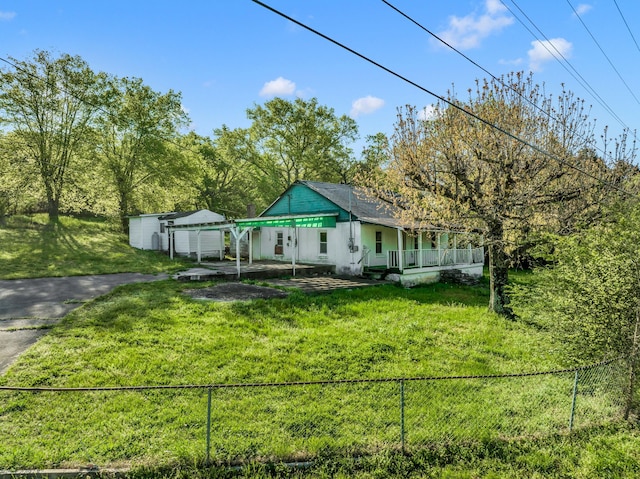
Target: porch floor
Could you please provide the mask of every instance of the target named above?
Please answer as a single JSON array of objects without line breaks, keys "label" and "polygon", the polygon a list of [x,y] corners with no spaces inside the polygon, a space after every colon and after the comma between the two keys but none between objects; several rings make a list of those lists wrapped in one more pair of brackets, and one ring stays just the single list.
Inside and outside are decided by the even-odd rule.
[{"label": "porch floor", "polygon": [[[174,275],[174,279],[185,281],[202,281],[218,279],[223,280],[237,280],[237,266],[235,260],[208,262],[201,262],[198,266]],[[240,279],[266,279],[293,276],[293,269],[291,263],[262,260],[254,260],[251,265],[245,260],[240,263]],[[297,263],[295,269],[295,276],[309,276],[335,273],[335,265],[320,265]]]}]

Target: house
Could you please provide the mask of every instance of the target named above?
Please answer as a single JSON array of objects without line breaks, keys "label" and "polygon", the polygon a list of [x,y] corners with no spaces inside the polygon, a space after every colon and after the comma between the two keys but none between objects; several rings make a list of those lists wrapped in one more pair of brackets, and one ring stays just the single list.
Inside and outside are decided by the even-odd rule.
[{"label": "house", "polygon": [[348,185],[309,181],[296,181],[257,218],[236,220],[236,225],[243,231],[250,230],[251,256],[256,259],[264,259],[305,263],[334,265],[337,274],[359,275],[378,271],[407,286],[440,280],[440,271],[456,268],[469,276],[482,276],[485,252],[474,235],[432,227],[420,228],[406,225],[399,217],[397,209],[365,194],[364,190]]},{"label": "house", "polygon": [[[129,217],[129,245],[141,249],[150,249],[169,252],[173,257],[173,254],[188,256],[224,258],[224,234],[219,230],[213,230],[201,231],[197,229],[188,229],[197,225],[223,223],[227,221],[224,216],[209,210],[204,209],[195,211],[146,214]],[[174,226],[184,228],[177,230],[170,235],[170,231]]]}]

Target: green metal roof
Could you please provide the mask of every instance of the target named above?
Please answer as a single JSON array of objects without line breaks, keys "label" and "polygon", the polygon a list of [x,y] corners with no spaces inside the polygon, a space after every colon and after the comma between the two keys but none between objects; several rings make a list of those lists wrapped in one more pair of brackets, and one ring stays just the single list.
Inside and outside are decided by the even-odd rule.
[{"label": "green metal roof", "polygon": [[336,225],[336,218],[339,214],[337,213],[310,215],[293,215],[277,216],[242,219],[236,219],[235,222],[239,227],[287,227],[310,228],[334,228]]}]

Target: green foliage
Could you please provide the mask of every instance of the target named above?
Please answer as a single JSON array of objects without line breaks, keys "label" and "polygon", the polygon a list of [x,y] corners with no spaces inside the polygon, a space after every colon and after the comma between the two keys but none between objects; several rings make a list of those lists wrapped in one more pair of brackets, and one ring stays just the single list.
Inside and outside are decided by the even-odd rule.
[{"label": "green foliage", "polygon": [[166,271],[173,271],[184,268],[185,264],[179,261],[171,261],[165,256],[154,252],[137,250],[128,246],[126,238],[114,223],[99,218],[83,219],[61,216],[57,222],[49,223],[43,214],[29,216],[13,216],[8,218],[4,227],[0,227],[0,242],[3,246],[0,252],[0,279],[9,279],[114,273],[125,272],[156,273]]},{"label": "green foliage", "polygon": [[357,137],[357,126],[354,120],[344,115],[337,117],[333,109],[320,105],[315,97],[308,101],[298,98],[293,103],[277,97],[261,106],[257,105],[247,111],[247,117],[253,122],[250,128],[250,138],[255,152],[252,161],[261,172],[273,181],[270,197],[274,198],[298,179],[334,182],[350,182],[348,174],[354,161],[349,146]]},{"label": "green foliage", "polygon": [[137,78],[112,78],[109,85],[107,105],[97,121],[96,136],[96,150],[112,186],[117,195],[119,213],[124,231],[128,226],[127,214],[139,212],[145,204],[144,197],[135,196],[141,185],[153,183],[160,190],[176,181],[185,169],[178,156],[170,147],[170,142],[177,138],[180,127],[186,125],[188,121],[181,104],[181,95],[172,91],[162,94],[154,91]]},{"label": "green foliage", "polygon": [[10,59],[17,67],[0,71],[0,124],[7,125],[17,143],[16,147],[20,151],[16,158],[23,158],[32,163],[45,192],[49,217],[55,219],[58,215],[69,169],[72,169],[80,150],[88,138],[93,121],[104,102],[105,74],[95,74],[81,57],[64,54],[56,59],[47,51],[37,50],[29,60]]},{"label": "green foliage", "polygon": [[538,269],[535,274],[536,280],[527,287],[515,288],[517,311],[523,318],[541,324],[556,334],[563,349],[568,363],[628,355],[632,352],[640,302],[640,207],[622,208],[613,214],[608,223],[596,226],[582,234],[564,238],[557,238],[555,246],[555,263],[551,266]]}]

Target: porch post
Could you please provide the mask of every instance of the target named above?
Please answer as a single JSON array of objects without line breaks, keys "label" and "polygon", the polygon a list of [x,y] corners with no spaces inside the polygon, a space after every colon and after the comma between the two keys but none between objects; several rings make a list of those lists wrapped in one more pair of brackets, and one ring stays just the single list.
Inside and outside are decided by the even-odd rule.
[{"label": "porch post", "polygon": [[240,254],[240,242],[241,236],[239,232],[239,228],[237,227],[236,226],[234,237],[235,235],[236,245],[236,260],[237,276],[239,279],[241,275]]},{"label": "porch post", "polygon": [[199,228],[197,231],[196,229],[197,239],[197,262],[200,263],[201,261],[201,234],[200,236],[201,231]]},{"label": "porch post", "polygon": [[253,240],[252,238],[253,234],[253,230],[254,229],[250,228],[248,233],[249,241],[249,264],[252,264],[253,258],[253,251],[252,253],[253,247]]},{"label": "porch post", "polygon": [[422,238],[423,234],[421,230],[419,233],[418,231],[418,253],[417,253],[419,258],[418,260],[418,264],[419,268],[423,268],[423,256],[422,251],[423,247],[422,246]]},{"label": "porch post", "polygon": [[171,229],[170,228],[168,237],[169,239],[169,243],[170,259],[174,260],[174,244],[175,238],[173,229]]},{"label": "porch post", "polygon": [[402,274],[403,271],[404,261],[403,250],[403,246],[402,229],[398,227],[397,231],[397,235],[398,255],[398,261],[399,269]]},{"label": "porch post", "polygon": [[293,226],[293,231],[292,240],[293,244],[292,255],[292,273],[295,278],[296,268],[296,261],[297,243],[296,232],[296,228],[297,227]]},{"label": "porch post", "polygon": [[219,232],[220,246],[220,250],[219,259],[222,260],[224,259],[225,247],[225,234],[224,230],[220,229]]},{"label": "porch post", "polygon": [[473,264],[474,263],[473,256],[473,250],[470,242],[468,245],[468,252],[469,264]]},{"label": "porch post", "polygon": [[454,233],[454,245],[453,243],[454,248],[453,257],[453,261],[454,265],[457,264],[457,233]]},{"label": "porch post", "polygon": [[439,231],[436,236],[437,241],[438,259],[438,266],[441,266],[441,234]]}]

